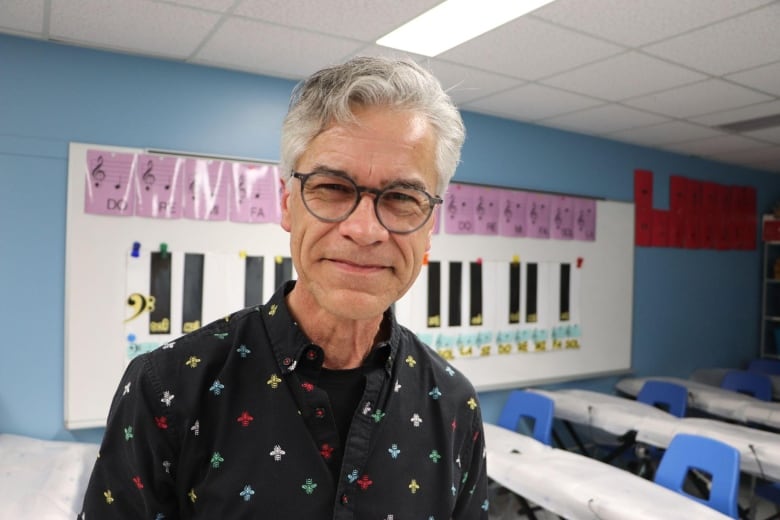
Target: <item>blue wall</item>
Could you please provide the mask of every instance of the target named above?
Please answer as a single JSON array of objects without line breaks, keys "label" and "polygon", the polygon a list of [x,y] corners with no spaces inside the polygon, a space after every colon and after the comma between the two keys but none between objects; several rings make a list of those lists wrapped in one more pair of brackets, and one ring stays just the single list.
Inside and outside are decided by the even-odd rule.
[{"label": "blue wall", "polygon": [[[0,347],[0,431],[51,439],[99,441],[101,429],[69,432],[63,426],[64,279],[67,149],[69,141],[279,160],[279,130],[293,83],[285,80],[0,36],[0,249],[0,325],[4,338]],[[633,363],[636,373],[685,376],[700,366],[739,366],[759,352],[760,251],[726,252],[647,248],[635,249]],[[757,189],[759,211],[767,211],[780,196],[780,176],[465,112],[468,136],[456,180],[626,200],[633,200],[633,172],[637,167],[654,171],[655,207],[668,208],[668,176],[674,174],[726,184],[750,185]],[[481,393],[484,418],[494,422],[507,392]],[[566,384],[610,392],[616,378],[603,378]]]}]

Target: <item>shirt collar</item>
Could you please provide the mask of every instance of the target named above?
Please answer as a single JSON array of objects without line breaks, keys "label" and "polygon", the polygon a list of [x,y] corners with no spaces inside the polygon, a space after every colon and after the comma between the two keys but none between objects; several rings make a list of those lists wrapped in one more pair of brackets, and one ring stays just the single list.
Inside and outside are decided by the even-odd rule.
[{"label": "shirt collar", "polygon": [[[295,281],[287,281],[260,310],[277,363],[282,374],[292,372],[296,367],[300,358],[313,343],[298,326],[291,315],[285,298],[295,285]],[[383,365],[388,374],[390,373],[397,353],[401,335],[400,327],[391,308],[385,312],[384,319],[390,326],[390,334],[388,339],[377,344],[367,358],[364,367],[377,367]]]}]

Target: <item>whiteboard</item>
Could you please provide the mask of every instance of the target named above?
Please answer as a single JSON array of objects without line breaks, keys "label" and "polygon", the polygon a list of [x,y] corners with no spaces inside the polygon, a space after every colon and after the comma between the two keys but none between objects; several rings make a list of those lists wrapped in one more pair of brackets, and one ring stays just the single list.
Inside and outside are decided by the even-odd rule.
[{"label": "whiteboard", "polygon": [[[631,366],[634,204],[599,200],[597,204],[596,239],[592,241],[539,239],[473,235],[449,235],[442,230],[434,235],[428,261],[411,290],[396,306],[397,319],[448,356],[452,366],[466,374],[479,392],[604,375],[628,371]],[[216,285],[243,287],[243,257],[263,257],[265,264],[262,298],[267,299],[276,288],[273,272],[289,254],[289,235],[277,224],[267,224],[96,215],[85,212],[85,179],[87,150],[94,149],[138,154],[146,151],[133,148],[71,143],[69,153],[66,239],[64,425],[70,429],[104,426],[112,397],[131,355],[127,346],[136,347],[128,338],[128,294],[134,278],[148,276],[132,262],[144,262],[165,243],[176,271],[186,253],[205,253],[212,277],[223,276]],[[441,302],[445,313],[451,296],[447,291],[453,262],[462,264],[464,286],[468,286],[470,264],[479,263],[482,280],[481,297],[485,320],[478,325],[450,326],[445,317],[438,327],[430,327],[425,317],[429,294],[430,265],[441,265]],[[514,262],[522,266],[521,287],[527,284],[525,265],[534,264],[538,267],[538,303],[543,323],[504,323],[496,317],[506,315],[509,269]],[[571,267],[571,322],[577,324],[577,348],[555,348],[549,331],[559,324],[554,310],[561,281],[557,276],[563,263]],[[244,296],[238,291],[204,299],[212,302],[203,323],[241,308]],[[523,351],[519,341],[503,342],[509,332],[526,337],[534,330],[548,332],[544,350],[537,350],[535,340]],[[140,257],[132,258],[133,242],[140,243]],[[467,337],[465,344],[440,346],[440,342],[459,341]],[[467,294],[461,300],[466,317],[469,298]],[[175,329],[161,340],[179,335]],[[478,342],[473,349],[466,348],[470,340]]]}]

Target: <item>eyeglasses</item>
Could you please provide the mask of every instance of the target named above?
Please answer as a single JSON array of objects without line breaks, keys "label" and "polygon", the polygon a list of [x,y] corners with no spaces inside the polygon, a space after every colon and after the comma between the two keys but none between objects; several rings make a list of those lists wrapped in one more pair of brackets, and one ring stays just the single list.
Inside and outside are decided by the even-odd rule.
[{"label": "eyeglasses", "polygon": [[346,220],[359,205],[362,195],[367,192],[374,195],[374,208],[377,219],[386,230],[398,234],[409,234],[421,228],[429,219],[436,205],[443,202],[441,198],[431,195],[424,190],[401,183],[392,185],[380,190],[357,185],[351,178],[337,173],[325,172],[301,173],[293,172],[292,176],[300,180],[302,200],[308,211],[321,221],[336,223]]}]

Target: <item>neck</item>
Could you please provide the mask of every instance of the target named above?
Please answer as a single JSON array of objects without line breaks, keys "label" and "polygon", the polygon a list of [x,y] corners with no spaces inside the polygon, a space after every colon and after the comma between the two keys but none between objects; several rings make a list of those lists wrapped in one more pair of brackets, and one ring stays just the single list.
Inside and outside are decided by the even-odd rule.
[{"label": "neck", "polygon": [[301,329],[312,341],[323,349],[324,353],[323,367],[340,370],[360,367],[377,342],[383,339],[386,334],[383,325],[383,315],[365,319],[353,319],[332,313],[308,301],[301,291],[293,291],[287,295],[287,304],[292,315]]}]

